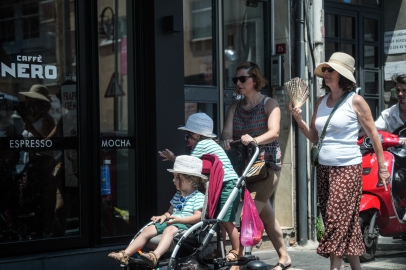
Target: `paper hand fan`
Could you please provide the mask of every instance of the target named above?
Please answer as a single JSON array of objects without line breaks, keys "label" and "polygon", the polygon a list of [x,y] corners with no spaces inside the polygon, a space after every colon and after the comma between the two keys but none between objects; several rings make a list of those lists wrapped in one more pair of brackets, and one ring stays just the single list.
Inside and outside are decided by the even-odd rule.
[{"label": "paper hand fan", "polygon": [[287,91],[292,102],[293,107],[297,107],[296,106],[300,107],[304,104],[308,97],[309,97],[310,93],[308,86],[304,80],[300,78],[297,77],[292,79],[288,82],[284,84]]}]

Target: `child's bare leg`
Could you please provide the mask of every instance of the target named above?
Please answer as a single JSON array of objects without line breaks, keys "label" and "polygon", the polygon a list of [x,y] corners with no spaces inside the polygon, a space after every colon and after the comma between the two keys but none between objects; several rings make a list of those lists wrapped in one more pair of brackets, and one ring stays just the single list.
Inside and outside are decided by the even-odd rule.
[{"label": "child's bare leg", "polygon": [[158,245],[158,246],[154,251],[158,259],[168,250],[170,246],[174,235],[178,230],[179,229],[175,226],[171,225],[164,229],[161,240]]},{"label": "child's bare leg", "polygon": [[138,237],[126,248],[125,253],[129,256],[130,256],[139,250],[143,248],[149,239],[157,235],[157,230],[155,226],[151,225],[144,229]]},{"label": "child's bare leg", "polygon": [[239,234],[237,229],[233,223],[231,222],[223,222],[222,224],[225,228],[230,239],[231,245],[232,245],[232,249],[238,252],[239,254],[240,248]]},{"label": "child's bare leg", "polygon": [[[224,250],[226,246],[226,229],[223,224],[225,223],[221,223],[221,230],[223,242],[223,246]],[[221,252],[220,237],[220,235],[218,235],[217,238],[217,250]]]}]

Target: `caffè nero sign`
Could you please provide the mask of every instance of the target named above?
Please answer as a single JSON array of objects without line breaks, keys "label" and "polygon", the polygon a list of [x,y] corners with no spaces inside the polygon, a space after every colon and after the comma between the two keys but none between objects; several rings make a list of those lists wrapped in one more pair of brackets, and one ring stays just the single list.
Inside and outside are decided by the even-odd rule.
[{"label": "caff\u00e8 nero sign", "polygon": [[15,78],[24,78],[57,79],[57,67],[53,65],[47,65],[39,64],[42,63],[42,55],[34,56],[17,55],[17,63],[11,63],[9,66],[1,62],[1,77],[11,76]]}]

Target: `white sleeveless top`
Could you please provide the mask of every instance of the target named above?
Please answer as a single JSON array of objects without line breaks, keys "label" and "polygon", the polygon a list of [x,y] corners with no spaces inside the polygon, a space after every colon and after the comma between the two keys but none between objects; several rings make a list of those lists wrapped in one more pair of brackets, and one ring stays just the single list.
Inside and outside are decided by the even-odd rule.
[{"label": "white sleeveless top", "polygon": [[[319,164],[329,166],[346,166],[358,164],[362,163],[362,158],[360,148],[357,144],[360,125],[358,118],[352,107],[352,101],[355,93],[351,92],[339,106],[331,119],[327,127],[326,132],[319,154]],[[326,106],[326,101],[330,94],[327,94],[323,99],[318,108],[315,124],[320,139],[325,123],[333,109]]]}]

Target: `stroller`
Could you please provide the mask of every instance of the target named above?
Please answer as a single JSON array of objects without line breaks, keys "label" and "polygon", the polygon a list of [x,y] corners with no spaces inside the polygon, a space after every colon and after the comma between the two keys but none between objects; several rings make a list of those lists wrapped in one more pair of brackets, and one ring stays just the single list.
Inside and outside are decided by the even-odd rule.
[{"label": "stroller", "polygon": [[[249,252],[239,260],[231,262],[226,261],[221,230],[221,222],[231,204],[238,192],[245,184],[245,178],[249,170],[257,158],[259,153],[259,149],[256,145],[255,151],[242,175],[238,180],[230,196],[218,215],[216,219],[205,219],[207,207],[207,199],[208,187],[206,193],[206,200],[204,204],[204,208],[202,214],[202,220],[192,226],[187,230],[181,230],[175,234],[170,248],[167,253],[172,252],[169,258],[162,257],[157,264],[157,268],[167,267],[168,270],[175,270],[178,264],[191,256],[195,256],[196,260],[202,265],[207,266],[207,264],[200,258],[199,254],[207,248],[216,231],[220,237],[220,241],[222,253],[222,257],[213,260],[214,270],[227,266],[240,265],[245,265],[254,260],[260,259]],[[121,265],[122,270],[136,269],[139,268],[151,269],[142,259],[138,258],[130,257],[128,266]],[[146,246],[150,248],[156,247],[161,239],[162,235],[158,235],[148,240]],[[136,234],[131,242],[147,227],[154,223],[150,222],[145,226]],[[247,156],[247,147],[244,145],[243,158]],[[229,144],[233,146],[242,143],[239,141],[235,141]]]}]

